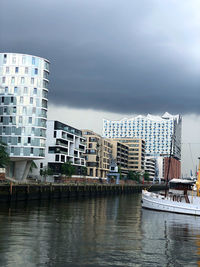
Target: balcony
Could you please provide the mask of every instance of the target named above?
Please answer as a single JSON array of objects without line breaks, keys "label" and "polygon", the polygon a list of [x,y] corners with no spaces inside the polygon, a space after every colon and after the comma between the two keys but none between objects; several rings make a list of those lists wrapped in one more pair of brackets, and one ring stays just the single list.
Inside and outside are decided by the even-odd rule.
[{"label": "balcony", "polygon": [[83,152],[85,151],[85,146],[79,145],[79,150]]},{"label": "balcony", "polygon": [[60,139],[57,139],[56,141],[56,145],[68,147],[68,142]]}]

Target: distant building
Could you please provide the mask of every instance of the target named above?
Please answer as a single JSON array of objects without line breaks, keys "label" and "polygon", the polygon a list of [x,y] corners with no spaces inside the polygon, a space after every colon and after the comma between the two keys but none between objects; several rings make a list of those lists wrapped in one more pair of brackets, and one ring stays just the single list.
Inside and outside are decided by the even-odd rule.
[{"label": "distant building", "polygon": [[85,138],[83,138],[81,130],[79,130],[66,124],[59,121],[49,120],[47,123],[47,138],[45,156],[43,160],[37,162],[38,169],[34,170],[34,174],[39,174],[40,170],[48,169],[52,170],[54,176],[60,175],[61,173],[62,164],[66,162],[70,162],[75,168],[75,174],[80,176],[83,172],[83,167],[86,167],[84,155],[85,151]]},{"label": "distant building", "polygon": [[145,157],[145,173],[146,171],[149,175],[149,179],[153,181],[155,179],[156,173],[156,159],[151,157]]},{"label": "distant building", "polygon": [[127,176],[128,172],[128,166],[129,146],[120,142],[120,141],[113,139],[109,139],[112,144],[112,157],[115,161],[122,176]]},{"label": "distant building", "polygon": [[6,175],[21,180],[26,179],[32,160],[40,159],[44,158],[45,154],[46,130],[47,111],[49,75],[49,61],[39,57],[30,55],[13,53],[0,53],[0,140],[8,145],[8,152],[11,160],[10,165],[6,170]]},{"label": "distant building", "polygon": [[147,115],[146,117],[141,115],[128,119],[117,120],[115,121],[104,119],[103,122],[103,137],[108,138],[140,138],[144,140],[146,145],[146,155],[149,156],[155,155],[168,156],[170,153],[170,145],[172,141],[172,156],[180,161],[181,157],[181,135],[182,119],[180,115],[172,115],[167,112],[161,116],[157,116]]},{"label": "distant building", "polygon": [[122,144],[126,145],[128,148],[128,171],[132,171],[143,172],[145,167],[144,168],[145,152],[145,141],[139,138],[131,138],[126,137],[122,138],[118,138],[110,139],[111,141],[114,140],[119,142]]},{"label": "distant building", "polygon": [[108,140],[104,138],[103,138],[98,134],[90,130],[82,130],[82,134],[86,139],[86,152],[85,152],[87,171],[89,176],[93,177],[106,178],[109,171],[111,156],[112,158],[112,143]]},{"label": "distant building", "polygon": [[181,178],[181,166],[180,161],[175,158],[168,159],[170,158],[166,157],[164,159],[164,179],[166,180],[168,177],[168,180],[175,178]]},{"label": "distant building", "polygon": [[164,179],[164,174],[165,176],[164,169],[164,157],[158,156],[160,157],[156,157],[157,169],[157,178],[161,180]]}]

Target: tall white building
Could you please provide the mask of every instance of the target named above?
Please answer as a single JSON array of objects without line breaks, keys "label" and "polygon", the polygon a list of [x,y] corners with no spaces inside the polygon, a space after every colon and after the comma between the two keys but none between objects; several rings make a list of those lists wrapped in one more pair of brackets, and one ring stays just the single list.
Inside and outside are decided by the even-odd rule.
[{"label": "tall white building", "polygon": [[107,138],[114,138],[137,137],[145,140],[146,146],[146,156],[152,156],[159,155],[166,156],[170,154],[170,150],[171,142],[172,140],[172,156],[180,160],[181,156],[181,135],[182,119],[180,115],[172,115],[167,112],[161,116],[153,116],[149,114],[145,116],[140,115],[136,117],[128,119],[124,119],[117,121],[113,121],[105,119],[103,121],[103,136]]},{"label": "tall white building", "polygon": [[32,160],[44,158],[45,152],[46,128],[48,95],[49,73],[49,61],[45,59],[31,55],[11,53],[0,53],[0,140],[8,145],[8,151],[11,161],[9,168],[7,170],[7,176],[21,180],[26,179]]}]

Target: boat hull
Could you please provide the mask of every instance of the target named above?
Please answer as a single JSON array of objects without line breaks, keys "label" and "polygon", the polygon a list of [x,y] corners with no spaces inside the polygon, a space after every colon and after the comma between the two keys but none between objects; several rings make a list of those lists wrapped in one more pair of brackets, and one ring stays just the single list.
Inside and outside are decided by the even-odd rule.
[{"label": "boat hull", "polygon": [[168,197],[165,197],[158,194],[147,192],[149,191],[142,191],[142,206],[143,208],[155,210],[160,211],[176,213],[193,215],[198,216],[200,216],[200,200],[195,199],[194,203],[190,203],[180,202],[174,201]]}]

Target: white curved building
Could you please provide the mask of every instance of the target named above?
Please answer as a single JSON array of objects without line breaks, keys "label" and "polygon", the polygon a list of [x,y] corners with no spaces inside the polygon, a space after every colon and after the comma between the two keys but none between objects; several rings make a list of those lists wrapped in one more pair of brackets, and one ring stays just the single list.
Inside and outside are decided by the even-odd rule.
[{"label": "white curved building", "polygon": [[0,53],[0,140],[8,145],[8,151],[11,159],[11,163],[7,171],[7,175],[20,180],[25,179],[29,171],[32,160],[38,159],[42,159],[45,155],[46,128],[48,95],[49,71],[49,61],[42,58],[30,55],[14,53]]}]

